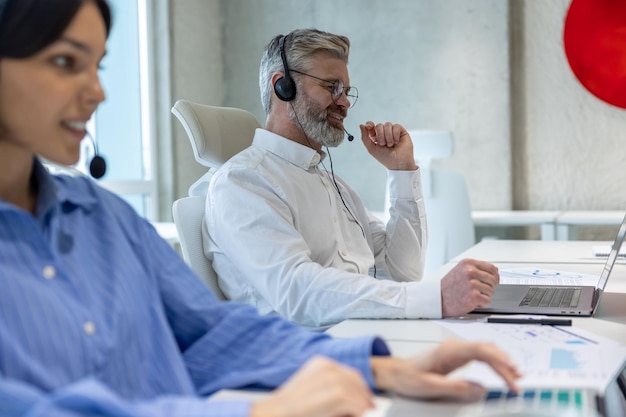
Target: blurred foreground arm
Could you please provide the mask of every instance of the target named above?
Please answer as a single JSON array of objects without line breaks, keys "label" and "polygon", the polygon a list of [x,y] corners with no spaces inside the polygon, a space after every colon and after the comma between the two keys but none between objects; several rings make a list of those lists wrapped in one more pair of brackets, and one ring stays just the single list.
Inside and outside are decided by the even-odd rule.
[{"label": "blurred foreground arm", "polygon": [[[521,376],[505,353],[489,343],[472,343],[450,340],[425,354],[409,359],[377,356],[371,357],[371,364],[377,388],[413,397],[426,399],[443,398],[465,400],[478,399],[485,395],[485,388],[473,382],[447,378],[448,373],[474,360],[482,361],[489,365],[503,378],[510,390],[517,391],[515,380]],[[373,394],[359,373],[352,369],[325,358],[318,357],[311,360],[287,382],[270,396],[259,401],[252,406],[251,417],[273,416],[271,417],[359,416],[373,406]]]}]

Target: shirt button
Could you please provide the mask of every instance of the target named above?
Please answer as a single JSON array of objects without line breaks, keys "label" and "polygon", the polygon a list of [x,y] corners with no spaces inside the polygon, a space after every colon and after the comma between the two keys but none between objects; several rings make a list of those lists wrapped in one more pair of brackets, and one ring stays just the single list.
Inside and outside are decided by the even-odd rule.
[{"label": "shirt button", "polygon": [[44,267],[42,273],[44,278],[50,280],[56,277],[56,270],[53,266],[49,265]]},{"label": "shirt button", "polygon": [[89,321],[88,321],[84,323],[83,328],[84,332],[88,335],[93,335],[95,332],[95,326],[93,322]]},{"label": "shirt button", "polygon": [[342,256],[346,256],[347,254],[348,253],[344,250],[342,250],[341,253]]},{"label": "shirt button", "polygon": [[334,223],[337,223],[337,217],[333,217],[333,219]]}]

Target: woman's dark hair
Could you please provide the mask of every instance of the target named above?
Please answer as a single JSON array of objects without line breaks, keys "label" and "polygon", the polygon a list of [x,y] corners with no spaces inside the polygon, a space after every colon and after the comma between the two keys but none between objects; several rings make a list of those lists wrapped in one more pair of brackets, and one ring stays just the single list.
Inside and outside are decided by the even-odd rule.
[{"label": "woman's dark hair", "polygon": [[104,20],[107,36],[111,27],[111,12],[107,0],[0,0],[0,57],[18,58],[26,58],[40,51],[58,39],[65,30],[80,8],[85,2],[92,1],[97,6]]}]

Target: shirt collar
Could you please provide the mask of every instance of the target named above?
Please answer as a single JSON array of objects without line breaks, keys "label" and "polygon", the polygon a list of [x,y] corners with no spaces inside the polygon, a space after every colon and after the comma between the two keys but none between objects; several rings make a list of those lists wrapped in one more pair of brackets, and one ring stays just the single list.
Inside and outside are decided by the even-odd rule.
[{"label": "shirt collar", "polygon": [[33,168],[33,181],[37,185],[38,193],[37,204],[35,212],[35,217],[40,217],[56,204],[68,204],[74,207],[82,207],[89,210],[98,202],[94,195],[85,191],[89,188],[70,186],[75,183],[62,180],[62,174],[56,176],[51,174],[36,157]]},{"label": "shirt collar", "polygon": [[253,145],[263,149],[281,158],[294,165],[306,170],[313,168],[319,165],[326,155],[323,151],[321,155],[315,150],[309,147],[300,144],[294,141],[269,131],[261,128],[257,128],[255,134],[253,141]]}]

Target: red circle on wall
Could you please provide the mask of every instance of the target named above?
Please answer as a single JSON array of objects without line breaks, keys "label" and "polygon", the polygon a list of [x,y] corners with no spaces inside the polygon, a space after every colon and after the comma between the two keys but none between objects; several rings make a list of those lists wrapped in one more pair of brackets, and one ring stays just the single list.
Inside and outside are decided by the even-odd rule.
[{"label": "red circle on wall", "polygon": [[583,86],[598,98],[617,107],[626,108],[626,0],[572,0],[566,18],[564,28],[564,49],[571,69]]}]

